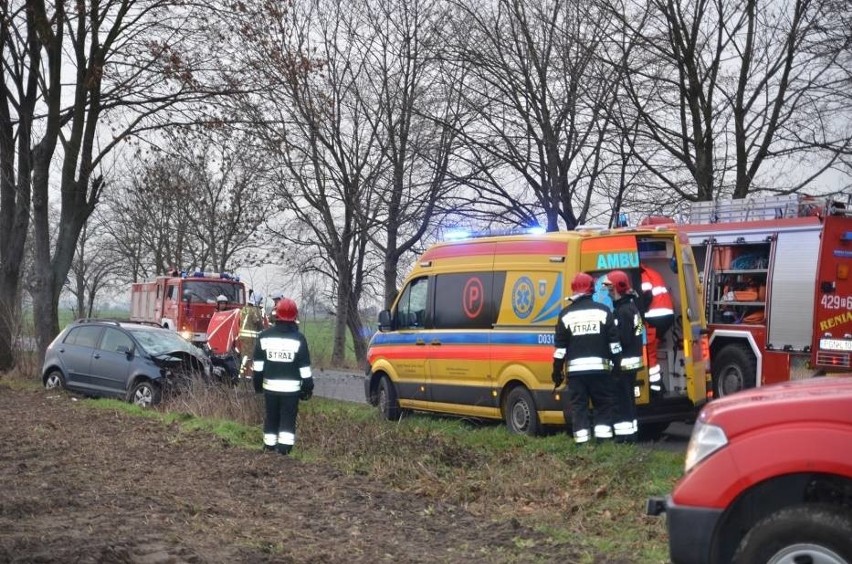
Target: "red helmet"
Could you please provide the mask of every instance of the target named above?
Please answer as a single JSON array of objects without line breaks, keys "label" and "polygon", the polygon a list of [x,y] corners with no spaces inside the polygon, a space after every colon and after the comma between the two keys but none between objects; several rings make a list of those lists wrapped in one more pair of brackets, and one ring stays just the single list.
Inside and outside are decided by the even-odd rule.
[{"label": "red helmet", "polygon": [[282,298],[277,303],[274,309],[277,321],[291,322],[296,320],[298,316],[298,309],[295,301],[289,298]]},{"label": "red helmet", "polygon": [[631,287],[630,280],[626,273],[620,270],[616,270],[609,272],[606,276],[607,280],[612,284],[614,289],[620,294],[625,294],[630,291]]},{"label": "red helmet", "polygon": [[592,276],[581,271],[580,273],[576,274],[571,284],[571,289],[574,294],[590,294],[594,292],[594,280]]}]

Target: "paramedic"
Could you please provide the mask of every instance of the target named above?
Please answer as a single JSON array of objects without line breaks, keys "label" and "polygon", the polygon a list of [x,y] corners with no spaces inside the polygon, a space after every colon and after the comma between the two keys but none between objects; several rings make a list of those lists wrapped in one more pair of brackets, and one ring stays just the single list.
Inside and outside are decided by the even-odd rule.
[{"label": "paramedic", "polygon": [[658,394],[663,392],[661,368],[658,359],[658,349],[664,342],[665,334],[673,324],[674,318],[674,309],[673,302],[661,274],[645,264],[640,264],[642,287],[642,310],[646,324],[646,328],[649,382],[651,393]]},{"label": "paramedic", "polygon": [[298,311],[296,304],[291,298],[281,298],[276,306],[276,322],[274,326],[261,332],[254,348],[253,363],[254,370],[253,381],[255,392],[264,394],[265,412],[263,431],[264,450],[277,452],[284,455],[289,454],[294,444],[299,400],[307,400],[311,398],[314,386],[307,341],[299,331],[297,323]]},{"label": "paramedic", "polygon": [[552,379],[557,388],[564,380],[563,370],[567,367],[568,383],[566,397],[570,407],[574,442],[579,445],[589,442],[591,424],[588,404],[590,398],[594,409],[594,436],[596,440],[607,440],[613,438],[612,421],[614,402],[614,387],[611,373],[614,359],[618,358],[621,351],[612,312],[605,306],[593,300],[594,280],[590,275],[581,272],[576,275],[571,284],[573,295],[569,298],[572,302],[560,312],[555,331],[555,346]]},{"label": "paramedic", "polygon": [[619,269],[608,273],[602,284],[610,290],[614,305],[614,316],[622,352],[618,363],[614,368],[615,400],[614,433],[616,442],[635,442],[638,431],[634,391],[637,373],[643,366],[642,352],[644,324],[636,301],[639,297],[632,288],[627,274]]}]

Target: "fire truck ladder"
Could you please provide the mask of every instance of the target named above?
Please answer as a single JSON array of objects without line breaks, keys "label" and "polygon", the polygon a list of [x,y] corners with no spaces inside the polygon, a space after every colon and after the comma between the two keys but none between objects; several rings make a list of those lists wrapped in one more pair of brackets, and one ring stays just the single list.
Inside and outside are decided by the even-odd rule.
[{"label": "fire truck ladder", "polygon": [[714,223],[755,221],[808,216],[820,213],[826,215],[852,215],[852,195],[846,195],[846,203],[835,197],[813,197],[797,194],[783,196],[759,198],[718,200],[692,203],[686,215],[686,222],[691,223]]}]

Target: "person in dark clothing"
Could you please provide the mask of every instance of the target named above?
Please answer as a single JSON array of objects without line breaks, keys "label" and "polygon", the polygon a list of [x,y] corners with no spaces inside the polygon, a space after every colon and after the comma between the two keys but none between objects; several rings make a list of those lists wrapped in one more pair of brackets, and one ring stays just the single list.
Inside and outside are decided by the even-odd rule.
[{"label": "person in dark clothing", "polygon": [[611,373],[614,359],[618,358],[621,351],[613,315],[608,307],[593,300],[594,279],[586,273],[578,273],[572,281],[571,303],[560,311],[555,330],[555,346],[552,379],[557,388],[564,382],[563,370],[567,365],[568,385],[566,397],[570,406],[573,437],[576,444],[587,443],[591,438],[591,419],[588,406],[590,398],[594,408],[594,436],[596,440],[608,440],[613,438],[612,419],[615,399]]},{"label": "person in dark clothing", "polygon": [[635,442],[638,431],[634,391],[637,373],[643,366],[643,337],[644,323],[637,304],[638,296],[632,288],[627,274],[619,269],[608,273],[602,284],[609,289],[614,305],[614,316],[622,352],[618,363],[613,369],[616,400],[615,404],[614,433],[616,442]]},{"label": "person in dark clothing", "polygon": [[275,451],[284,455],[289,454],[295,443],[299,399],[306,400],[311,398],[314,386],[308,345],[304,336],[299,332],[297,323],[298,311],[296,303],[292,299],[282,298],[276,305],[276,324],[261,332],[256,341],[253,357],[253,381],[255,392],[264,394],[265,414],[263,433],[264,450]]}]

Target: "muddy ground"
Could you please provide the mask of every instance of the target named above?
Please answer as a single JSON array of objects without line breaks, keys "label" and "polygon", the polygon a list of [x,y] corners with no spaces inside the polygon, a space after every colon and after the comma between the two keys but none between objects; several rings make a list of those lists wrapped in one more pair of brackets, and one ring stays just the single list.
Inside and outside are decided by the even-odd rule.
[{"label": "muddy ground", "polygon": [[577,552],[513,521],[487,522],[451,505],[438,505],[426,498],[388,490],[368,476],[349,477],[321,464],[308,464],[275,454],[230,447],[208,433],[188,433],[155,421],[114,412],[82,408],[70,395],[43,390],[19,390],[0,385],[0,562],[125,562],[143,564],[194,562],[247,562],[576,562]]}]

